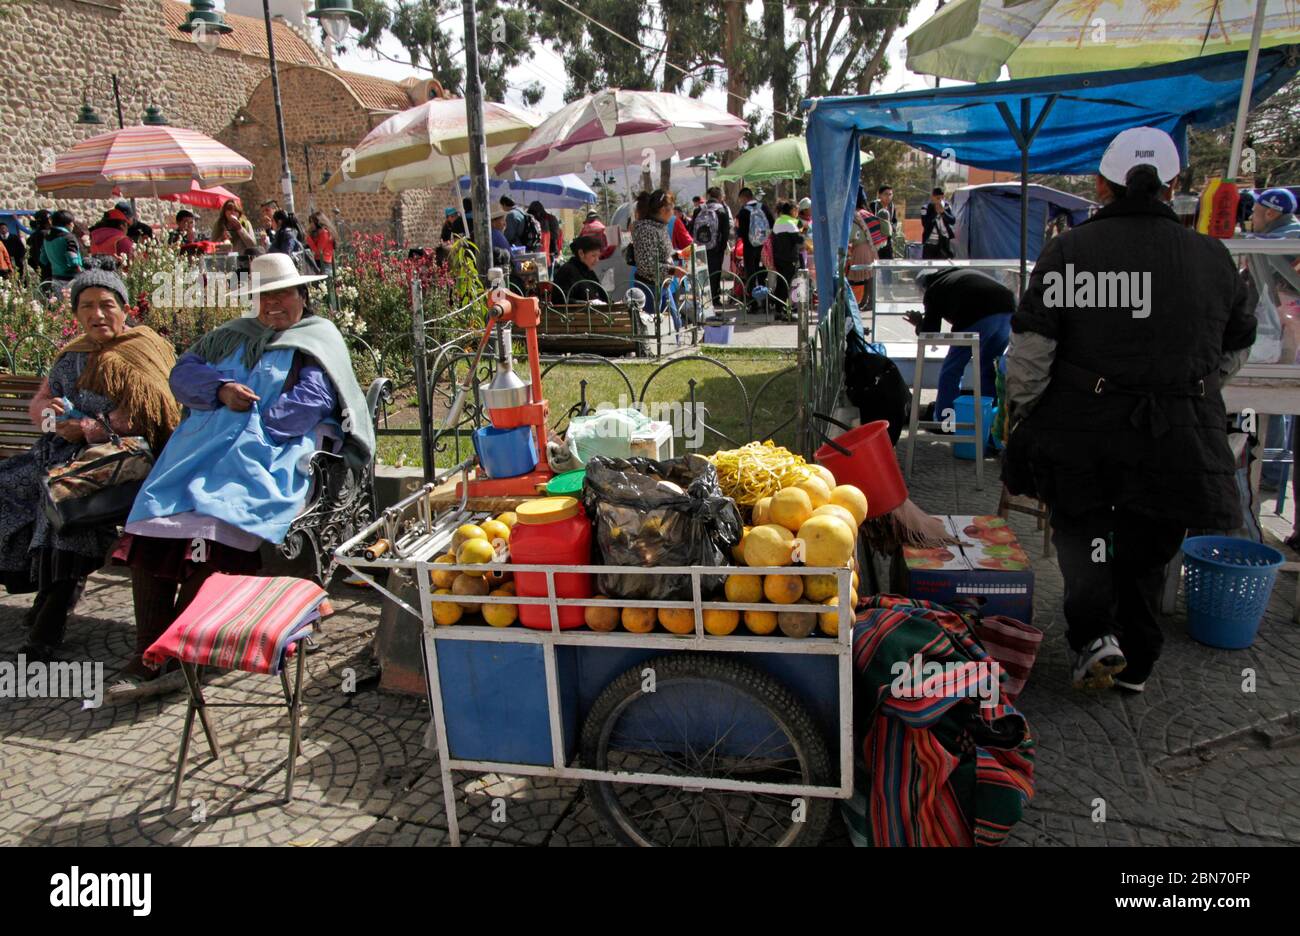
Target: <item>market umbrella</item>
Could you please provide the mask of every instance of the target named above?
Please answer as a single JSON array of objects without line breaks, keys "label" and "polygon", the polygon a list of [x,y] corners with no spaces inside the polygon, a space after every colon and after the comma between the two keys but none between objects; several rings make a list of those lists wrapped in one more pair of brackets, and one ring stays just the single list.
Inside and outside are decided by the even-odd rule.
[{"label": "market umbrella", "polygon": [[[495,178],[489,180],[490,193],[496,195],[513,193],[531,199],[542,199],[548,209],[580,209],[597,201],[597,194],[576,174],[565,174],[559,176],[535,179]],[[467,191],[471,183],[467,176],[460,176],[459,185],[462,192]]]},{"label": "market umbrella", "polygon": [[[1027,0],[954,0],[907,36],[907,66],[911,71],[966,81],[983,82],[996,80],[1005,64],[1012,79],[1140,67],[1250,48],[1257,0]],[[1288,0],[1267,2],[1260,41],[1262,48],[1300,42],[1300,11]]]},{"label": "market umbrella", "polygon": [[1228,173],[1235,176],[1250,98],[1244,87],[1252,83],[1258,49],[1300,42],[1300,14],[1292,0],[1118,0],[954,0],[907,36],[907,68],[916,72],[967,81],[995,81],[1005,64],[1012,79],[1143,67],[1228,52],[1249,50]]},{"label": "market umbrella", "polygon": [[232,200],[243,209],[241,199],[222,186],[215,186],[211,188],[202,188],[198,182],[193,182],[189,190],[178,194],[167,194],[158,196],[163,200],[175,202],[207,210],[218,210],[228,201]]},{"label": "market umbrella", "polygon": [[534,131],[494,167],[499,175],[513,170],[522,178],[548,177],[563,172],[582,172],[588,165],[595,170],[625,168],[646,158],[656,161],[677,154],[683,158],[737,147],[749,128],[744,120],[694,98],[663,92],[608,89],[573,101],[541,123]]},{"label": "market umbrella", "polygon": [[[466,107],[464,99],[435,99],[396,114],[372,129],[344,161],[340,171],[332,175],[325,188],[329,191],[344,193],[396,192],[451,183],[469,170],[469,140]],[[516,144],[527,137],[541,119],[502,103],[484,102],[484,115],[488,162],[501,158]]]},{"label": "market umbrella", "polygon": [[800,178],[812,171],[805,139],[801,137],[788,137],[748,149],[730,164],[714,174],[713,178],[718,181],[761,181]]},{"label": "market umbrella", "polygon": [[53,171],[37,176],[36,187],[39,192],[61,198],[154,197],[188,192],[196,181],[203,189],[224,183],[245,182],[253,177],[253,164],[217,141],[199,132],[179,127],[137,125],[98,135],[76,143],[72,148],[56,157]]}]

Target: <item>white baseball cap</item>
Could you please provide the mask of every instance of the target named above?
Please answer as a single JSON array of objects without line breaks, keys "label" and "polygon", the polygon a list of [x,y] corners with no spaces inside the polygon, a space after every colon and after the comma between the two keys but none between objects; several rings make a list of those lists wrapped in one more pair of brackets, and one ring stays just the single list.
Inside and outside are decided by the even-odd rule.
[{"label": "white baseball cap", "polygon": [[1149,164],[1155,167],[1162,183],[1169,184],[1180,172],[1180,157],[1173,139],[1165,132],[1157,128],[1143,126],[1125,130],[1115,136],[1103,154],[1098,171],[1105,179],[1123,186],[1128,173],[1135,165]]}]

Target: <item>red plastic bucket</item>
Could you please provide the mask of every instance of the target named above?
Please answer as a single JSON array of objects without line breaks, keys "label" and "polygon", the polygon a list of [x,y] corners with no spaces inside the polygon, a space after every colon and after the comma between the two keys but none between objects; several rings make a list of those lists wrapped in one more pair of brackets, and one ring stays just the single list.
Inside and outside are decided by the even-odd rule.
[{"label": "red plastic bucket", "polygon": [[852,484],[863,490],[868,502],[868,517],[876,517],[888,513],[902,504],[909,495],[899,468],[889,436],[889,423],[884,419],[845,432],[833,440],[851,453],[846,456],[828,443],[820,447],[815,454],[815,460],[829,470],[840,484]]}]

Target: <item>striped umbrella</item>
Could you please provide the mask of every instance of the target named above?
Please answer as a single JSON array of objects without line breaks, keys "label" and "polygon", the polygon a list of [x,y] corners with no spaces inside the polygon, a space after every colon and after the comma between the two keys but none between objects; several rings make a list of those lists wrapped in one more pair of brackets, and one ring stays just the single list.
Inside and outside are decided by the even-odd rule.
[{"label": "striped umbrella", "polygon": [[512,169],[523,179],[550,176],[565,172],[581,172],[588,163],[595,170],[626,168],[647,159],[657,162],[676,153],[681,159],[736,147],[749,130],[745,121],[700,100],[666,92],[607,89],[572,102],[544,121],[494,169],[501,175]]},{"label": "striped umbrella", "polygon": [[[340,172],[333,174],[326,186],[327,191],[342,193],[396,192],[450,183],[469,170],[468,160],[469,144],[466,103],[463,99],[435,99],[393,115],[369,132],[344,161]],[[485,102],[483,106],[488,162],[501,158],[517,143],[529,135],[540,119],[501,103]]]},{"label": "striped umbrella", "polygon": [[200,132],[178,127],[136,125],[88,138],[56,157],[53,171],[36,177],[36,187],[39,192],[62,198],[150,197],[188,192],[195,181],[202,188],[251,180],[254,165],[232,150]]}]

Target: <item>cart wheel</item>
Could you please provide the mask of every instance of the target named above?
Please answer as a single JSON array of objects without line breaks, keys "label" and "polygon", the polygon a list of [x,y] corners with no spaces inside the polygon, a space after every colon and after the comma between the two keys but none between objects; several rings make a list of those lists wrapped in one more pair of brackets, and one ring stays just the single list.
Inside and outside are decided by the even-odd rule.
[{"label": "cart wheel", "polygon": [[[655,657],[623,673],[602,691],[585,722],[581,739],[581,763],[590,769],[832,786],[830,759],[822,735],[804,706],[780,682],[753,667],[712,654],[682,653]],[[664,785],[584,781],[586,793],[605,827],[623,844],[639,846],[815,846],[820,842],[831,815],[833,803],[827,798],[681,788]]]}]

